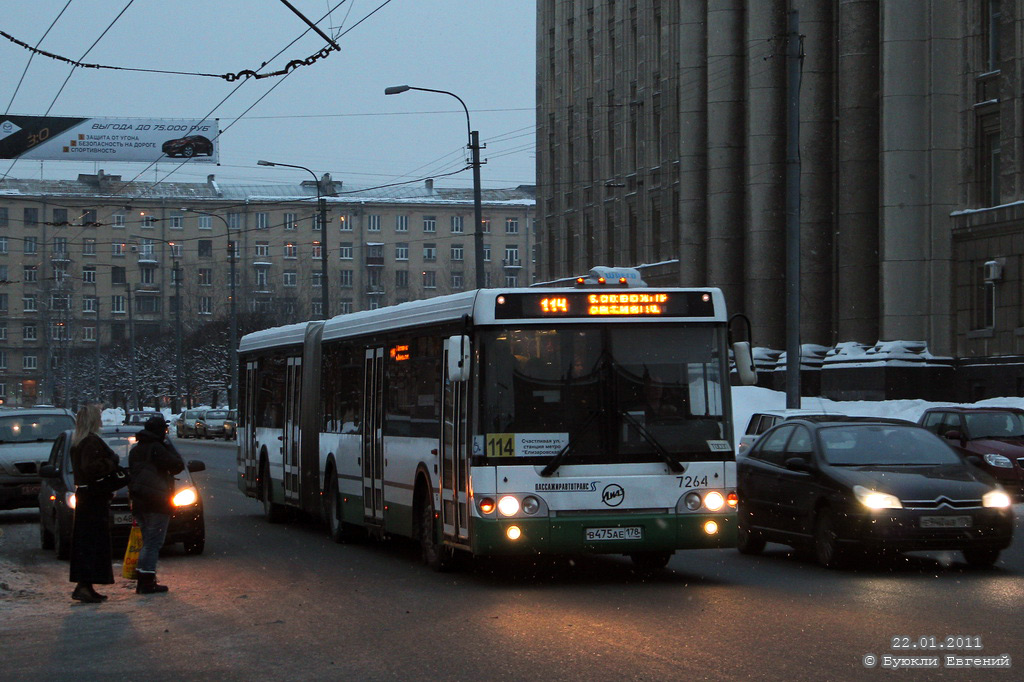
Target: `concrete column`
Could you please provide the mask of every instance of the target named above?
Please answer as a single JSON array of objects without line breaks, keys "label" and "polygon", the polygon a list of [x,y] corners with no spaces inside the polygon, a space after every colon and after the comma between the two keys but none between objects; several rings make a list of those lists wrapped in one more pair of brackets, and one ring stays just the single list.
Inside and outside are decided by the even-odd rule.
[{"label": "concrete column", "polygon": [[743,51],[745,2],[741,0],[709,0],[707,17],[707,133],[708,137],[707,270],[707,284],[723,288],[730,310],[743,310],[745,306],[743,286],[743,250],[746,195],[745,190],[745,82],[746,60]]},{"label": "concrete column", "polygon": [[[680,284],[684,286],[704,286],[708,284],[707,265],[707,247],[708,225],[707,201],[708,159],[707,150],[708,138],[707,115],[707,3],[702,1],[681,2],[678,9],[680,15],[678,37],[680,64],[678,84],[676,89],[679,127],[677,155],[680,161],[679,223],[671,228],[680,234],[679,272]],[[662,113],[665,120],[673,114],[670,106]]]},{"label": "concrete column", "polygon": [[834,47],[835,43],[833,3],[823,3],[817,0],[796,0],[793,4],[800,16],[800,33],[805,36],[800,105],[801,133],[801,342],[828,346],[836,343],[832,306],[834,199],[835,168]]},{"label": "concrete column", "polygon": [[751,3],[746,18],[746,62],[749,99],[746,113],[746,139],[747,151],[746,178],[749,201],[745,223],[744,273],[747,304],[744,311],[751,318],[755,342],[759,344],[781,349],[785,343],[785,235],[786,83],[785,36],[787,2],[783,0]]},{"label": "concrete column", "polygon": [[880,9],[878,0],[840,0],[837,11],[836,99],[837,121],[836,127],[837,167],[836,186],[835,282],[837,342],[855,341],[872,344],[879,339],[879,176],[880,169],[879,56]]}]

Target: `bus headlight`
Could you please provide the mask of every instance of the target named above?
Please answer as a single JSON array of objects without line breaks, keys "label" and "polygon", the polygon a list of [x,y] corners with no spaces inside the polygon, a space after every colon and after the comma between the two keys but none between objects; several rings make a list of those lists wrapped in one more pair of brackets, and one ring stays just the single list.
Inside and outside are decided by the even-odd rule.
[{"label": "bus headlight", "polygon": [[515,541],[519,539],[522,535],[521,529],[517,526],[513,525],[506,528],[506,535],[509,540]]},{"label": "bus headlight", "polygon": [[482,514],[490,514],[494,512],[495,508],[495,503],[493,498],[485,497],[479,501],[478,506],[479,509]]},{"label": "bus headlight", "polygon": [[522,508],[523,512],[529,515],[532,515],[538,512],[540,508],[540,502],[536,497],[528,496],[522,501]]},{"label": "bus headlight", "polygon": [[709,535],[715,535],[718,531],[718,525],[714,520],[709,520],[705,522],[703,527],[705,532]]},{"label": "bus headlight", "polygon": [[710,491],[704,498],[704,505],[711,511],[719,511],[725,504],[725,499],[721,492],[717,491]]},{"label": "bus headlight", "polygon": [[188,487],[177,492],[174,496],[172,502],[175,507],[185,507],[196,503],[198,499],[197,491],[194,488]]},{"label": "bus headlight", "polygon": [[497,506],[500,513],[505,516],[512,516],[518,513],[520,509],[520,504],[517,498],[510,496],[505,496],[500,498]]},{"label": "bus headlight", "polygon": [[687,509],[691,511],[695,511],[701,507],[701,499],[699,493],[692,492],[685,495],[684,501]]}]

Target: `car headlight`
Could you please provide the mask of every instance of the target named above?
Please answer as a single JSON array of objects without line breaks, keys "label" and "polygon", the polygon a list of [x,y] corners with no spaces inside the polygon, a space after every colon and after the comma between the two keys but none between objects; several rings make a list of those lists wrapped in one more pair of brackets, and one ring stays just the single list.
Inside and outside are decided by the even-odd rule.
[{"label": "car headlight", "polygon": [[195,489],[190,487],[181,490],[176,493],[173,498],[173,505],[176,507],[185,507],[196,503],[198,499],[198,495]]},{"label": "car headlight", "polygon": [[76,509],[76,504],[77,500],[75,492],[65,492],[65,503],[68,508],[72,510]]},{"label": "car headlight", "polygon": [[993,467],[1002,468],[1013,468],[1013,464],[1010,459],[1000,454],[991,453],[989,454],[984,454],[983,458],[986,463]]},{"label": "car headlight", "polygon": [[983,495],[983,506],[990,508],[1006,508],[1010,506],[1012,502],[1008,494],[1001,490],[991,490]]},{"label": "car headlight", "polygon": [[852,489],[859,502],[870,509],[898,509],[902,508],[902,503],[896,496],[886,493],[871,490],[862,486],[857,485]]}]

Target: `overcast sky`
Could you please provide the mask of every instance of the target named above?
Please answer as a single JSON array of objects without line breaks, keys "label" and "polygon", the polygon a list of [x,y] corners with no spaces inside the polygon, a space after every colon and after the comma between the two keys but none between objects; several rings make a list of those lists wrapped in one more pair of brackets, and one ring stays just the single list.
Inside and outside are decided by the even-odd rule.
[{"label": "overcast sky", "polygon": [[[306,172],[256,166],[259,159],[298,164],[362,187],[434,175],[437,186],[472,186],[471,171],[438,178],[465,165],[467,136],[465,112],[452,96],[414,91],[385,97],[385,86],[405,84],[454,92],[464,100],[484,145],[482,178],[485,189],[535,183],[535,0],[346,0],[318,25],[327,33],[349,31],[337,39],[342,50],[281,78],[228,82],[224,79],[77,68],[61,91],[72,66],[36,55],[0,36],[0,107],[10,114],[189,118],[220,117],[220,166],[187,164],[168,176],[179,163],[168,161],[147,169],[146,164],[102,164],[104,171],[142,180],[199,181],[211,172],[224,182],[296,182],[310,178]],[[34,46],[66,6],[68,7],[38,48],[76,60],[113,66],[219,74],[258,68],[308,28],[279,0],[35,0],[4,3],[0,30]],[[73,178],[101,167],[90,163],[17,161],[10,177]],[[266,67],[268,71],[313,54],[326,44],[311,30]],[[293,5],[316,22],[341,0],[290,0]],[[0,175],[8,171],[12,161],[0,160]],[[15,89],[28,63],[28,71],[15,95]],[[123,15],[103,33],[126,5]]]}]

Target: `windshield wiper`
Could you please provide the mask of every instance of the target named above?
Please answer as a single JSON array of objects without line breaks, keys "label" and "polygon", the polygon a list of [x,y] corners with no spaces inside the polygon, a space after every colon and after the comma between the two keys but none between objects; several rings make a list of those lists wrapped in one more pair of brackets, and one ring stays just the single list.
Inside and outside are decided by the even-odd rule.
[{"label": "windshield wiper", "polygon": [[680,473],[685,470],[673,456],[655,439],[641,422],[624,410],[620,410],[620,415],[625,418],[627,422],[634,426],[640,434],[655,450],[665,461],[673,472]]},{"label": "windshield wiper", "polygon": [[573,432],[566,444],[548,463],[540,473],[541,477],[548,477],[560,467],[562,461],[568,454],[572,450],[580,436],[585,433],[590,425],[602,411],[596,410],[591,412],[588,418],[584,421],[582,425]]}]

